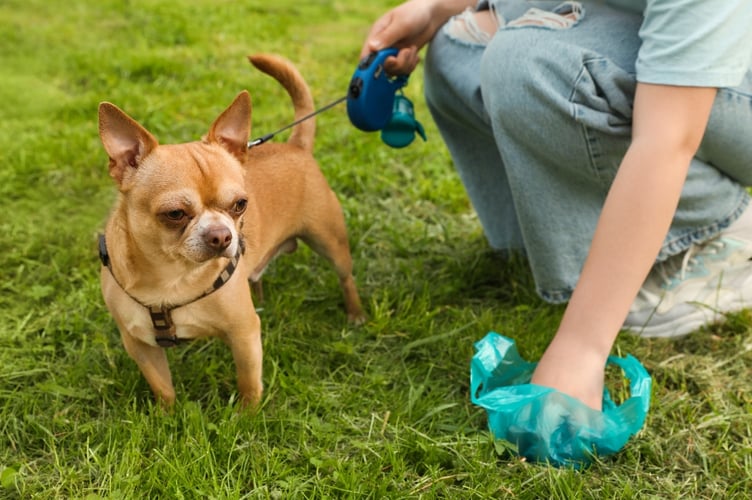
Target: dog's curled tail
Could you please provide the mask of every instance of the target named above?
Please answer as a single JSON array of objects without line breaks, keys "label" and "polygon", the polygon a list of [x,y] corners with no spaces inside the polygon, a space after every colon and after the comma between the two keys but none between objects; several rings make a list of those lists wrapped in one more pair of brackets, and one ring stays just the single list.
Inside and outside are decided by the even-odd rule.
[{"label": "dog's curled tail", "polygon": [[[295,66],[289,61],[277,55],[260,53],[249,56],[250,62],[258,69],[276,79],[286,90],[290,96],[294,107],[296,121],[314,112],[314,105],[312,95],[306,82]],[[316,127],[315,119],[312,117],[294,126],[287,142],[297,146],[309,152],[313,151],[314,140]]]}]

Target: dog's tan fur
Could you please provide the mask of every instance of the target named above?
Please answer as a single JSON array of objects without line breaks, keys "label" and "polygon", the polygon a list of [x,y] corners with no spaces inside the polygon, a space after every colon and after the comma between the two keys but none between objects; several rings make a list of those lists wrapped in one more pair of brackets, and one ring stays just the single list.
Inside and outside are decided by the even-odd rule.
[{"label": "dog's tan fur", "polygon": [[[239,393],[243,404],[256,406],[262,394],[262,350],[259,319],[255,311],[248,280],[256,284],[254,293],[260,292],[260,280],[264,269],[277,254],[294,250],[298,237],[331,262],[340,279],[348,320],[362,323],[364,316],[352,273],[352,263],[342,209],[312,155],[315,127],[313,118],[295,126],[287,143],[267,143],[248,149],[251,108],[249,93],[243,91],[215,121],[202,141],[171,145],[159,145],[153,135],[110,102],[99,106],[99,129],[102,143],[110,159],[109,170],[120,192],[104,231],[112,268],[102,267],[101,284],[104,300],[120,330],[124,347],[140,368],[159,402],[169,405],[174,404],[175,393],[164,349],[156,345],[154,328],[144,304],[174,306],[190,302],[209,288],[236,252],[242,235],[246,249],[234,274],[221,288],[201,299],[171,311],[179,339],[221,336],[231,348],[237,371]],[[296,120],[314,111],[310,90],[294,65],[277,56],[261,54],[249,58],[255,66],[277,79],[292,97]]]}]

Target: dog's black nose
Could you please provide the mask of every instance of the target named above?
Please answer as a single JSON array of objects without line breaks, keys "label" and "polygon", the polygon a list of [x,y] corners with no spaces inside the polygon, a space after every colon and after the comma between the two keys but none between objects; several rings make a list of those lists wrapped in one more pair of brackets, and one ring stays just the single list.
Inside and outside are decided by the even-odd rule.
[{"label": "dog's black nose", "polygon": [[224,250],[232,243],[232,232],[225,226],[214,226],[207,230],[204,236],[206,244],[211,248],[219,252]]}]

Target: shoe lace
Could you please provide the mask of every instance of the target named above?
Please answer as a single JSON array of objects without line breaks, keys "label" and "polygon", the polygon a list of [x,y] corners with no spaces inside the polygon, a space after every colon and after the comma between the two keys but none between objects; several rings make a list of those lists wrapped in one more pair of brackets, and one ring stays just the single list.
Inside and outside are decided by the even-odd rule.
[{"label": "shoe lace", "polygon": [[698,266],[703,264],[703,260],[707,257],[712,255],[716,255],[724,249],[725,244],[721,238],[716,238],[699,244],[693,242],[688,249],[682,254],[677,255],[657,264],[653,270],[659,278],[660,285],[664,287],[677,280],[681,281],[686,279]]}]

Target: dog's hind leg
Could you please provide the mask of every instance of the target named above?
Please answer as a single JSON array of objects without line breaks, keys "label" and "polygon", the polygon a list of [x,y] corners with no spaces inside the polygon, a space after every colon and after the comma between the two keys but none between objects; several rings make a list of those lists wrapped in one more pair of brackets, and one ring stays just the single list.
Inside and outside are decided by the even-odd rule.
[{"label": "dog's hind leg", "polygon": [[326,213],[311,219],[313,221],[301,236],[302,240],[316,252],[328,260],[333,266],[338,276],[344,299],[344,303],[347,314],[348,321],[354,324],[362,324],[366,318],[353,275],[353,265],[344,218],[339,204],[334,193],[330,193],[334,201],[327,209]]}]

